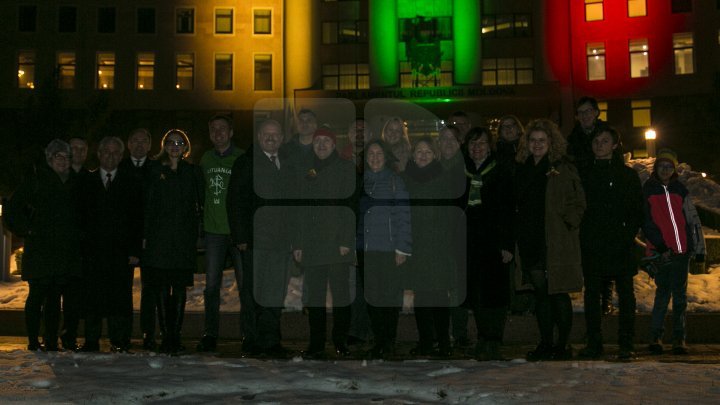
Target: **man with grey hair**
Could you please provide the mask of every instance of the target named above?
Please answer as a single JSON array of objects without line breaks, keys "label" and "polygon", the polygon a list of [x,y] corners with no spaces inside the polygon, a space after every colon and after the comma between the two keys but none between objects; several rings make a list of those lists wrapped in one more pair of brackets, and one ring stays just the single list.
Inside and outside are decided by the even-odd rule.
[{"label": "man with grey hair", "polygon": [[132,298],[133,266],[139,262],[142,236],[142,217],[141,188],[137,178],[127,171],[118,168],[124,149],[123,141],[116,137],[103,137],[98,146],[99,168],[85,176],[82,189],[81,204],[85,232],[83,277],[84,281],[85,343],[81,351],[98,351],[102,327],[102,318],[106,316],[112,351],[125,352],[129,351],[132,322]]}]

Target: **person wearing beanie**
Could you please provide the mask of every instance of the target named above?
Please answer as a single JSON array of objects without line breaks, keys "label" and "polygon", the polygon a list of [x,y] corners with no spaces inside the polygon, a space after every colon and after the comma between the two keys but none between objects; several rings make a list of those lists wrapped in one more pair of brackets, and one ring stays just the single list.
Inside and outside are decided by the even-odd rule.
[{"label": "person wearing beanie", "polygon": [[333,327],[332,336],[336,354],[342,357],[350,354],[346,344],[350,323],[350,280],[349,265],[355,261],[350,249],[354,246],[355,222],[351,201],[355,191],[355,167],[352,162],[341,159],[336,150],[336,136],[330,129],[322,127],[313,133],[313,156],[310,167],[300,179],[300,194],[302,207],[298,208],[298,230],[293,242],[293,257],[304,270],[304,304],[308,308],[310,332],[310,343],[303,356],[316,359],[325,358],[327,284],[332,292],[333,310]]},{"label": "person wearing beanie", "polygon": [[690,257],[694,257],[697,262],[705,261],[705,243],[698,214],[690,198],[688,190],[678,179],[677,167],[678,161],[677,154],[669,149],[663,149],[658,152],[652,174],[643,187],[645,219],[642,229],[647,241],[646,256],[656,256],[657,272],[655,276],[656,291],[651,322],[651,343],[648,348],[652,354],[661,354],[663,350],[662,342],[666,312],[671,296],[673,300],[673,343],[672,350],[674,354],[683,355],[689,353],[685,342],[686,331],[687,283]]},{"label": "person wearing beanie", "polygon": [[[592,137],[593,163],[581,174],[587,205],[580,228],[580,235],[584,281],[584,297],[587,346],[579,352],[581,357],[598,358],[604,353],[601,327],[602,309],[602,293],[606,283],[614,281],[618,291],[619,305],[618,357],[622,359],[632,359],[634,349],[633,345],[636,303],[633,288],[634,284],[633,277],[638,273],[634,251],[635,237],[643,222],[643,205],[641,183],[637,172],[624,164],[622,155],[618,151],[620,136],[614,128],[606,127]],[[602,248],[597,248],[600,241]]]}]

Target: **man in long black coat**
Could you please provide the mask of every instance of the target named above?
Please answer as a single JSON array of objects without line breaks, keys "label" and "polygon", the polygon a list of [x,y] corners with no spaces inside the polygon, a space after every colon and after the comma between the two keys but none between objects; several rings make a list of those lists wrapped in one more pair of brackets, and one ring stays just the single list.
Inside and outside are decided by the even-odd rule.
[{"label": "man in long black coat", "polygon": [[139,260],[142,234],[141,190],[139,182],[130,172],[118,168],[124,147],[123,142],[117,137],[105,137],[100,141],[98,149],[99,169],[87,176],[84,181],[82,203],[86,239],[83,274],[85,295],[83,305],[85,320],[85,340],[84,351],[98,351],[102,326],[102,318],[107,316],[108,332],[112,351],[129,351],[132,322],[132,299],[133,267]]},{"label": "man in long black coat", "polygon": [[634,170],[624,164],[622,156],[617,151],[620,136],[613,128],[607,127],[598,132],[592,139],[593,161],[582,174],[583,186],[586,196],[587,206],[580,229],[580,233],[585,287],[585,313],[588,341],[587,347],[580,352],[581,356],[595,358],[603,354],[603,342],[601,330],[601,297],[605,282],[614,279],[619,297],[619,324],[618,341],[621,358],[630,358],[633,354],[633,346],[635,311],[636,304],[633,287],[633,277],[638,272],[634,255],[634,239],[643,221],[643,201],[639,176]]},{"label": "man in long black coat", "polygon": [[272,357],[283,357],[286,353],[280,342],[280,319],[288,284],[287,270],[291,252],[292,221],[294,217],[288,204],[288,198],[293,196],[295,170],[293,163],[283,149],[279,150],[282,140],[282,130],[278,121],[268,120],[259,125],[255,144],[243,155],[237,158],[232,169],[226,204],[231,234],[235,247],[243,253],[243,276],[241,288],[241,325],[244,337],[243,351],[252,355],[266,355]]},{"label": "man in long black coat", "polygon": [[[149,154],[152,140],[150,132],[144,128],[137,128],[130,133],[127,143],[129,156],[122,160],[118,166],[121,171],[130,171],[142,185],[142,196],[144,196],[152,169],[161,163],[150,158]],[[143,349],[153,351],[156,347],[155,337],[156,315],[160,318],[160,324],[164,324],[164,312],[158,309],[160,304],[160,286],[153,277],[148,275],[141,261],[140,266],[142,287],[141,291],[140,314],[140,323],[143,339]],[[140,215],[145,211],[141,208]]]}]

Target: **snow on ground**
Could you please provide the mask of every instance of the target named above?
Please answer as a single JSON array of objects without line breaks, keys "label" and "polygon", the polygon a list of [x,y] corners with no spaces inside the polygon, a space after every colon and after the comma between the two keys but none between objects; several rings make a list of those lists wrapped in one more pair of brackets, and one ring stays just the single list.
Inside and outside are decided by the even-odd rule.
[{"label": "snow on ground", "polygon": [[[689,275],[688,284],[688,311],[699,312],[720,312],[720,265],[716,265],[708,269],[708,274]],[[20,280],[18,276],[13,276],[13,282],[0,282],[0,309],[23,309],[27,295],[28,289],[27,283]],[[650,313],[652,309],[655,291],[655,285],[645,272],[640,272],[635,278],[635,291],[638,312]],[[240,304],[233,270],[225,270],[223,280],[223,287],[221,291],[221,312],[239,312]],[[190,312],[204,312],[204,302],[203,291],[205,287],[205,278],[203,274],[196,274],[194,286],[188,289],[187,304],[186,310]],[[286,311],[298,311],[302,309],[302,278],[291,278],[285,302]],[[140,281],[139,270],[136,269],[133,292],[134,309],[139,311],[140,301]],[[573,307],[576,312],[583,312],[583,296],[579,294],[573,294]],[[404,312],[410,311],[412,304],[412,292],[407,291],[405,295]]]},{"label": "snow on ground", "polygon": [[259,403],[302,403],[325,404],[374,403],[397,404],[444,403],[452,404],[509,403],[715,403],[720,396],[720,367],[716,364],[665,363],[654,361],[623,363],[579,361],[528,363],[520,359],[507,362],[444,361],[369,362],[360,360],[334,362],[306,361],[298,358],[287,361],[264,361],[252,359],[229,359],[194,355],[175,357],[135,354],[36,353],[19,350],[0,351],[0,402],[23,401],[37,403],[135,403],[155,402],[174,404],[254,402]]}]

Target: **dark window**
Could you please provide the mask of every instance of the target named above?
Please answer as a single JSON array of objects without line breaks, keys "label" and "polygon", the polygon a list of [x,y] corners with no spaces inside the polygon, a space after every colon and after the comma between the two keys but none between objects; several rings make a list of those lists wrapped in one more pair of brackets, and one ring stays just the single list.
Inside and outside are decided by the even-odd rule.
[{"label": "dark window", "polygon": [[181,34],[194,34],[194,9],[190,8],[177,8],[176,11],[176,33]]},{"label": "dark window", "polygon": [[414,39],[420,42],[426,42],[434,40],[450,40],[453,38],[452,21],[452,17],[430,17],[426,18],[420,16],[415,18],[400,19],[400,35],[401,41],[408,42]]},{"label": "dark window", "polygon": [[271,26],[272,18],[271,10],[267,9],[255,9],[254,12],[254,34],[271,34],[272,32]]},{"label": "dark window", "polygon": [[35,32],[37,28],[37,7],[32,5],[26,5],[18,7],[18,27],[19,31],[24,32]]},{"label": "dark window", "polygon": [[72,6],[60,6],[58,9],[58,32],[63,33],[72,33],[77,32],[77,8]]},{"label": "dark window", "polygon": [[671,6],[672,8],[672,12],[674,13],[691,12],[692,10],[692,1],[690,0],[672,0]]},{"label": "dark window", "polygon": [[220,53],[215,55],[215,90],[233,90],[233,54]]},{"label": "dark window", "polygon": [[215,9],[215,34],[233,34],[233,18],[234,10],[229,8]]},{"label": "dark window", "polygon": [[272,90],[272,54],[255,54],[254,83],[254,90],[259,91],[268,91]]},{"label": "dark window", "polygon": [[155,16],[156,12],[154,8],[137,8],[137,32],[141,34],[151,34],[155,33]]},{"label": "dark window", "polygon": [[113,7],[98,7],[98,22],[97,33],[114,33],[116,29],[116,9]]}]

